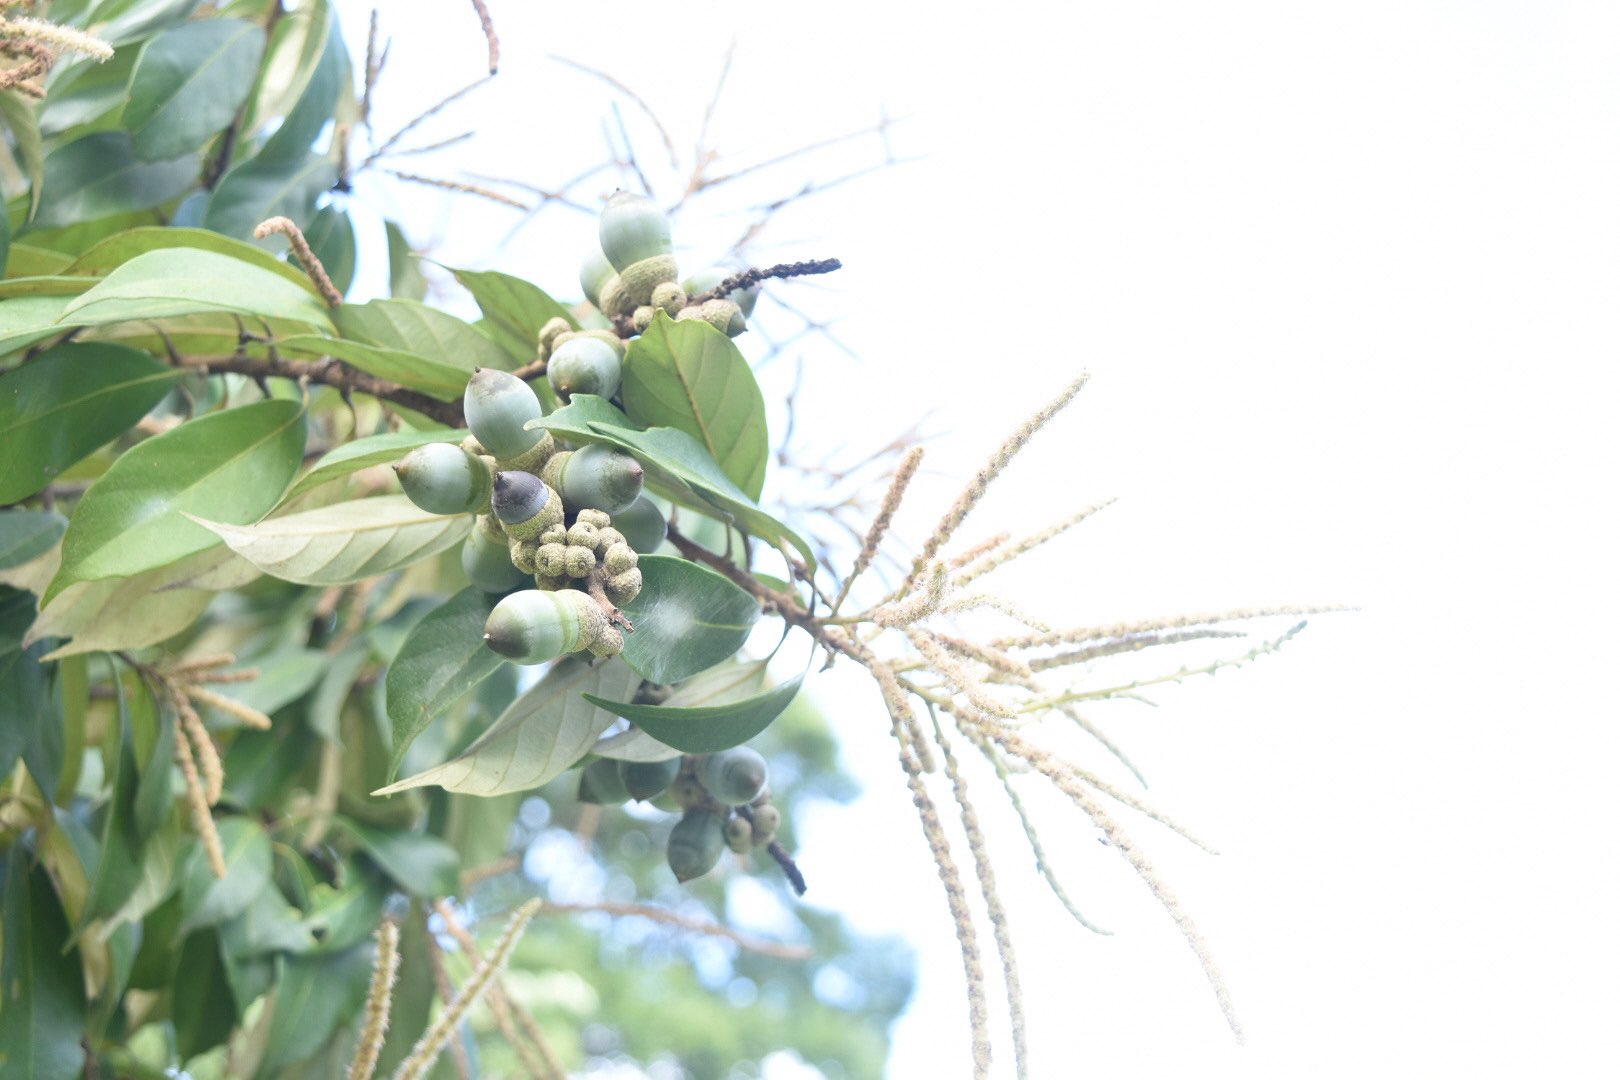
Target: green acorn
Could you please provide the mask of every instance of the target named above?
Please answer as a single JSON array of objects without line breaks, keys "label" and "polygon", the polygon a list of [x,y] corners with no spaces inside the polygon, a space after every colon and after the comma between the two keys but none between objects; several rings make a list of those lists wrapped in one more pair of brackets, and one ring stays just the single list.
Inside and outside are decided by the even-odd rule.
[{"label": "green acorn", "polygon": [[599,509],[611,515],[626,509],[641,495],[644,483],[644,471],[639,461],[623,451],[601,444],[591,444],[572,454],[558,469],[559,490],[567,506]]},{"label": "green acorn", "polygon": [[404,491],[414,504],[428,513],[450,515],[487,510],[490,496],[490,475],[486,464],[453,443],[430,443],[413,450],[394,467]]},{"label": "green acorn", "polygon": [[781,817],[780,812],[774,805],[765,805],[754,808],[752,825],[753,841],[755,845],[766,844],[774,838],[780,825]]},{"label": "green acorn", "polygon": [[581,802],[602,805],[619,805],[629,800],[630,794],[619,774],[617,761],[606,758],[597,758],[581,769],[577,798]]},{"label": "green acorn", "polygon": [[633,550],[642,554],[653,553],[663,542],[668,528],[664,516],[655,503],[645,495],[641,495],[627,508],[612,515],[613,525],[622,533],[626,541]]},{"label": "green acorn", "polygon": [[558,345],[548,361],[547,380],[560,399],[566,404],[575,393],[593,394],[605,399],[613,397],[619,390],[622,372],[621,358],[613,348],[595,336],[577,335]]},{"label": "green acorn", "polygon": [[[721,285],[730,274],[718,268],[711,268],[689,276],[682,284],[688,298],[709,292]],[[723,297],[737,304],[745,317],[751,316],[760,292],[759,285],[741,289],[734,289]]]},{"label": "green acorn", "polygon": [[680,759],[673,758],[655,762],[640,762],[622,761],[618,763],[619,774],[631,797],[639,801],[650,800],[665,791],[675,779],[680,770]]},{"label": "green acorn", "polygon": [[485,592],[504,593],[516,588],[524,581],[525,573],[514,565],[509,554],[508,541],[491,515],[482,515],[464,543],[461,558],[463,569],[471,583]]},{"label": "green acorn", "polygon": [[551,488],[529,472],[500,471],[495,476],[492,498],[492,508],[508,537],[515,540],[534,541],[549,527],[562,521],[564,513],[563,502]]},{"label": "green acorn", "polygon": [[599,604],[586,594],[572,590],[555,591],[525,590],[510,594],[497,604],[486,622],[484,640],[489,647],[501,655],[525,665],[539,664],[595,645],[607,627],[607,617]]},{"label": "green acorn", "polygon": [[702,776],[704,784],[715,798],[732,806],[749,804],[763,791],[768,778],[768,767],[764,758],[757,752],[747,746],[739,746],[712,754],[704,762]]},{"label": "green acorn", "polygon": [[726,846],[722,815],[710,810],[695,808],[686,812],[673,828],[668,841],[667,850],[668,862],[678,881],[685,882],[702,875],[714,868]]},{"label": "green acorn", "polygon": [[609,198],[600,219],[599,234],[603,253],[618,273],[624,292],[636,307],[650,303],[653,291],[661,283],[678,281],[678,274],[668,222],[663,212],[647,197],[630,192],[619,191]]},{"label": "green acorn", "polygon": [[615,275],[614,267],[600,251],[594,251],[588,254],[580,269],[579,281],[583,294],[587,300],[597,305],[600,310],[607,311],[602,305],[600,299],[603,289]]},{"label": "green acorn", "polygon": [[542,409],[538,398],[527,384],[509,373],[487,368],[474,370],[464,395],[464,414],[474,437],[496,457],[503,461],[519,457],[540,441],[545,431],[525,429],[525,424],[542,416]]},{"label": "green acorn", "polygon": [[724,834],[726,846],[736,854],[747,854],[753,846],[753,827],[749,821],[738,815],[732,815],[725,821]]}]

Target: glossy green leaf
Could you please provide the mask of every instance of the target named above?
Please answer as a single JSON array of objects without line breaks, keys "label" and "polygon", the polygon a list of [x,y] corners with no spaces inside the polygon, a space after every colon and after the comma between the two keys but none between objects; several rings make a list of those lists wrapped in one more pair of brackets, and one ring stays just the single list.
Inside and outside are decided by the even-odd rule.
[{"label": "glossy green leaf", "polygon": [[54,511],[14,509],[0,512],[0,570],[20,565],[42,554],[53,546],[66,528],[66,520]]},{"label": "glossy green leaf", "polygon": [[225,1042],[235,1027],[237,1003],[225,965],[218,933],[210,928],[186,937],[179,953],[178,968],[172,979],[171,1017],[175,1031],[175,1047],[183,1061]]},{"label": "glossy green leaf", "polygon": [[0,301],[0,356],[22,349],[63,333],[67,328],[57,323],[64,309],[75,298],[68,296],[23,296]]},{"label": "glossy green leaf", "polygon": [[171,160],[144,161],[136,156],[127,132],[109,131],[86,135],[52,150],[43,163],[43,198],[34,219],[35,226],[61,226],[117,214],[154,208],[182,194],[197,181],[200,167],[197,157],[189,154]]},{"label": "glossy green leaf", "polygon": [[523,279],[499,272],[452,269],[455,279],[468,290],[484,315],[491,335],[517,366],[529,363],[538,357],[538,335],[540,328],[553,318],[561,317],[577,330],[578,324],[569,311],[538,287]]},{"label": "glossy green leaf", "polygon": [[458,442],[468,434],[465,430],[440,429],[420,432],[405,431],[380,434],[345,443],[324,455],[307,473],[300,477],[290,490],[285,501],[289,501],[314,488],[366,468],[398,462],[411,450],[420,446],[440,442]]},{"label": "glossy green leaf", "polygon": [[[369,374],[446,401],[460,400],[471,372],[436,353],[423,354],[402,349],[382,347],[365,342],[312,334],[298,334],[278,339],[278,351],[290,357],[333,357]],[[340,312],[354,305],[345,305]]]},{"label": "glossy green leaf", "polygon": [[305,438],[303,408],[294,401],[266,401],[193,419],[141,443],[122,455],[79,501],[63,540],[62,566],[44,596],[46,602],[75,582],[128,576],[171,563],[216,544],[215,534],[185,518],[188,511],[209,515],[211,519],[234,524],[254,520],[271,508],[300,463]]},{"label": "glossy green leaf", "polygon": [[535,788],[564,772],[588,752],[602,731],[615,721],[613,715],[586,702],[581,695],[588,692],[614,700],[631,697],[641,678],[618,658],[594,665],[577,655],[560,659],[537,684],[514,701],[486,732],[455,759],[379,790],[378,796],[430,785],[474,795],[490,796]]},{"label": "glossy green leaf", "polygon": [[388,776],[392,779],[413,739],[440,713],[499,668],[506,661],[483,643],[484,625],[499,598],[470,586],[428,613],[412,630],[388,669],[385,683],[387,708],[392,727],[392,750]]},{"label": "glossy green leaf", "polygon": [[357,261],[357,242],[350,214],[333,206],[329,205],[321,208],[305,231],[306,238],[315,256],[320,262],[340,294],[346,294],[353,282]]},{"label": "glossy green leaf", "polygon": [[747,361],[727,336],[702,320],[676,321],[660,312],[649,329],[629,343],[621,393],[627,415],[640,427],[673,427],[695,437],[725,473],[750,500],[757,500],[763,487],[769,448],[763,397]]},{"label": "glossy green leaf", "polygon": [[359,1013],[367,998],[374,949],[364,942],[341,952],[289,956],[276,983],[270,1028],[258,1076],[279,1076],[281,1070],[318,1052],[337,1028]]},{"label": "glossy green leaf", "polygon": [[203,852],[197,848],[185,870],[182,885],[182,903],[185,913],[178,931],[183,934],[200,927],[212,926],[231,918],[247,908],[257,895],[271,884],[271,844],[269,835],[259,823],[247,817],[229,817],[219,822],[218,828],[226,869],[224,878],[216,878]]},{"label": "glossy green leaf", "polygon": [[[206,227],[238,239],[250,238],[258,224],[272,216],[285,216],[297,222],[312,220],[316,198],[331,188],[337,177],[337,163],[326,155],[308,153],[291,160],[261,154],[232,168],[220,182],[211,199],[203,220]],[[265,244],[283,244],[281,239],[266,239]]]},{"label": "glossy green leaf", "polygon": [[631,721],[654,738],[685,753],[696,754],[715,752],[743,744],[763,731],[787,707],[799,690],[802,676],[757,696],[726,705],[681,708],[612,702],[587,694],[588,701]]},{"label": "glossy green leaf", "polygon": [[122,125],[130,134],[136,156],[147,161],[172,158],[195,150],[230,124],[253,85],[265,41],[265,31],[258,23],[218,17],[183,24],[156,36],[144,45],[130,81],[129,100],[122,115]]},{"label": "glossy green leaf", "polygon": [[87,1016],[84,983],[79,952],[66,950],[70,935],[68,920],[43,866],[29,868],[30,856],[23,843],[13,842],[6,862],[0,928],[3,939],[3,958],[0,968],[0,1080],[77,1080],[84,1067],[85,1055],[81,1040]]},{"label": "glossy green leaf", "polygon": [[331,22],[328,0],[314,0],[282,15],[275,23],[244,116],[243,133],[254,136],[273,118],[286,116],[305,95],[320,63],[325,54]]},{"label": "glossy green leaf", "polygon": [[422,832],[382,829],[339,816],[333,820],[352,836],[361,847],[399,887],[414,896],[427,901],[459,893],[461,868],[458,853],[441,839]]},{"label": "glossy green leaf", "polygon": [[68,325],[92,325],[215,312],[291,320],[325,329],[331,326],[326,308],[311,293],[279,274],[229,256],[196,248],[182,247],[148,251],[125,262],[93,288],[68,303],[58,321]]},{"label": "glossy green leaf", "polygon": [[678,683],[734,655],[746,640],[759,614],[759,603],[736,584],[713,570],[679,558],[647,555],[638,560],[644,583],[638,596],[622,608],[635,625],[635,632],[625,635],[624,661],[653,683]]},{"label": "glossy green leaf", "polygon": [[94,9],[97,36],[109,44],[117,46],[134,41],[186,18],[199,4],[199,0],[105,0]]},{"label": "glossy green leaf", "polygon": [[16,502],[44,488],[64,470],[132,426],[165,396],[181,373],[146,354],[117,345],[98,343],[68,343],[49,349],[24,366],[0,374],[0,460],[7,464],[0,476],[0,503]]},{"label": "glossy green leaf", "polygon": [[17,156],[29,179],[31,191],[28,217],[32,218],[37,213],[44,185],[44,158],[42,137],[33,106],[18,91],[10,90],[0,93],[0,114],[12,132],[17,148]]},{"label": "glossy green leaf", "polygon": [[[262,160],[288,162],[303,159],[329,122],[335,120],[335,112],[345,88],[351,83],[350,61],[337,19],[331,16],[328,0],[311,0],[310,12],[322,25],[316,30],[322,45],[318,57],[301,90],[281,111],[282,120],[265,141],[257,156]],[[255,126],[268,117],[261,114],[252,118]]]},{"label": "glossy green leaf", "polygon": [[129,48],[117,51],[112,59],[102,63],[80,63],[63,78],[53,83],[46,99],[40,106],[39,127],[42,134],[48,137],[93,124],[99,130],[114,126],[117,117],[113,115],[125,105],[129,98],[129,84],[141,49]]},{"label": "glossy green leaf", "polygon": [[139,764],[139,777],[133,809],[134,827],[149,845],[168,818],[175,801],[171,781],[177,733],[174,718],[160,707],[144,681],[134,680],[131,684],[128,700],[136,753]]},{"label": "glossy green leaf", "polygon": [[514,365],[504,351],[481,332],[459,318],[416,301],[400,299],[377,299],[361,305],[346,304],[333,315],[343,337],[383,347],[435,358],[462,372],[463,384],[476,367],[510,368]]},{"label": "glossy green leaf", "polygon": [[254,244],[228,237],[207,229],[170,226],[141,226],[120,231],[96,243],[75,259],[63,273],[68,275],[105,276],[137,256],[151,251],[175,248],[199,249],[230,257],[282,277],[314,298],[319,296],[302,270],[285,262]]},{"label": "glossy green leaf", "polygon": [[217,535],[246,560],[273,577],[303,584],[330,585],[347,584],[396,570],[447,549],[464,538],[474,522],[472,515],[443,516],[426,513],[402,495],[354,500],[244,526],[194,517],[190,519]]}]

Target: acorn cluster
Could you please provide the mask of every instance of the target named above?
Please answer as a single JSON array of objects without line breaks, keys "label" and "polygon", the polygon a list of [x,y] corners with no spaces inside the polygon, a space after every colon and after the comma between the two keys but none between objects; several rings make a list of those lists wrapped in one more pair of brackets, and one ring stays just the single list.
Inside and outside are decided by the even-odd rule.
[{"label": "acorn cluster", "polygon": [[681,811],[682,816],[670,833],[666,851],[668,862],[678,881],[687,881],[713,870],[725,848],[742,855],[774,841],[781,815],[770,800],[767,765],[763,757],[749,747],[741,746],[715,753],[653,762],[635,762],[598,758],[581,769],[578,800],[603,805],[618,805],[633,799]]},{"label": "acorn cluster", "polygon": [[[464,394],[464,411],[471,435],[460,444],[436,443],[415,449],[395,467],[405,494],[422,509],[439,514],[475,513],[479,517],[462,550],[462,564],[470,581],[485,592],[506,593],[486,622],[485,639],[490,648],[520,664],[539,664],[582,649],[602,657],[617,655],[624,647],[617,608],[637,596],[642,583],[637,554],[654,550],[663,539],[666,525],[660,510],[643,494],[643,468],[633,456],[611,447],[593,444],[577,450],[561,449],[548,431],[530,426],[543,412],[533,388],[509,373],[482,368],[473,374]],[[531,579],[534,587],[514,592]]]}]

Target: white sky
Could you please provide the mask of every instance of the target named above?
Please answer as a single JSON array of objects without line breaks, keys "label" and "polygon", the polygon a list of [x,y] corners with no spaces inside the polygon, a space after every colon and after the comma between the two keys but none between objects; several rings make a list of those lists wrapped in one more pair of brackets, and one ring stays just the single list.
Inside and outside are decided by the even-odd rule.
[{"label": "white sky", "polygon": [[[1210,938],[1248,1028],[1249,1046],[1234,1048],[1189,952],[1143,889],[1054,802],[1050,846],[1075,838],[1073,891],[1117,936],[1074,931],[1018,857],[997,866],[1017,924],[1037,1076],[1598,1076],[1620,1069],[1620,896],[1614,700],[1616,570],[1616,294],[1620,279],[1620,8],[1604,3],[1231,3],[912,5],[546,5],[490,0],[506,48],[503,75],[461,114],[481,135],[453,158],[400,163],[445,175],[459,166],[553,185],[597,159],[601,97],[590,82],[544,59],[552,51],[610,70],[654,102],[689,144],[728,41],[738,41],[731,83],[710,131],[737,164],[896,114],[895,150],[921,160],[806,203],[769,234],[772,258],[836,254],[848,265],[823,291],[792,295],[843,316],[837,331],[865,363],[815,353],[802,414],[828,423],[825,447],[875,444],[929,409],[940,431],[922,504],[938,505],[1013,422],[1085,367],[1094,381],[966,531],[981,537],[1012,518],[1032,527],[1109,494],[1122,497],[1041,567],[1005,585],[1064,623],[1263,602],[1352,601],[1363,613],[1319,619],[1280,656],[1161,696],[1157,712],[1123,706],[1096,715],[1148,771],[1155,799],[1223,849],[1213,860],[1145,823],[1133,828]],[[922,946],[921,994],[895,1034],[893,1076],[968,1076],[959,960],[876,707],[854,681],[832,699],[849,703],[851,764],[872,790],[860,805],[804,823],[815,898],[863,927],[913,933]],[[488,250],[514,216],[462,203],[447,215],[366,184],[371,206],[407,206],[416,238],[441,237],[445,256],[530,276],[566,297],[592,221],[550,211],[493,257]],[[480,69],[483,45],[464,3],[385,4],[396,47],[378,102],[385,126]],[[692,209],[676,239],[722,248],[745,219]],[[764,194],[779,195],[806,178],[788,168]],[[359,40],[366,6],[350,4],[344,19]],[[871,162],[871,144],[852,144],[842,162]]]}]

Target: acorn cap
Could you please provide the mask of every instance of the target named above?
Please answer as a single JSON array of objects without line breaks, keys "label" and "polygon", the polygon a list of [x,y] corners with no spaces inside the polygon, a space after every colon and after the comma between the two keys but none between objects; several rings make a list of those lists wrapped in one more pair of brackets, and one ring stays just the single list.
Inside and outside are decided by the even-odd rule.
[{"label": "acorn cap", "polygon": [[668,221],[662,210],[648,197],[633,192],[617,191],[607,201],[599,220],[599,237],[603,254],[614,269],[622,274],[626,268],[641,260],[671,254],[673,247]]},{"label": "acorn cap", "polygon": [[599,509],[611,514],[616,514],[630,507],[642,493],[645,474],[640,462],[628,453],[602,444],[591,444],[573,453],[560,470],[561,494],[567,506]]},{"label": "acorn cap", "polygon": [[476,512],[487,508],[490,492],[489,470],[484,463],[453,443],[429,443],[413,450],[394,467],[404,491],[414,504],[429,513],[447,515]]},{"label": "acorn cap", "polygon": [[594,336],[578,335],[557,346],[547,362],[547,381],[560,398],[566,403],[575,393],[591,394],[607,399],[618,393],[622,372],[621,358],[612,346]]},{"label": "acorn cap", "polygon": [[533,447],[543,434],[543,429],[526,430],[524,425],[544,415],[538,397],[526,383],[509,373],[489,368],[476,369],[464,392],[464,415],[474,437],[496,457],[502,460],[516,458]]}]

